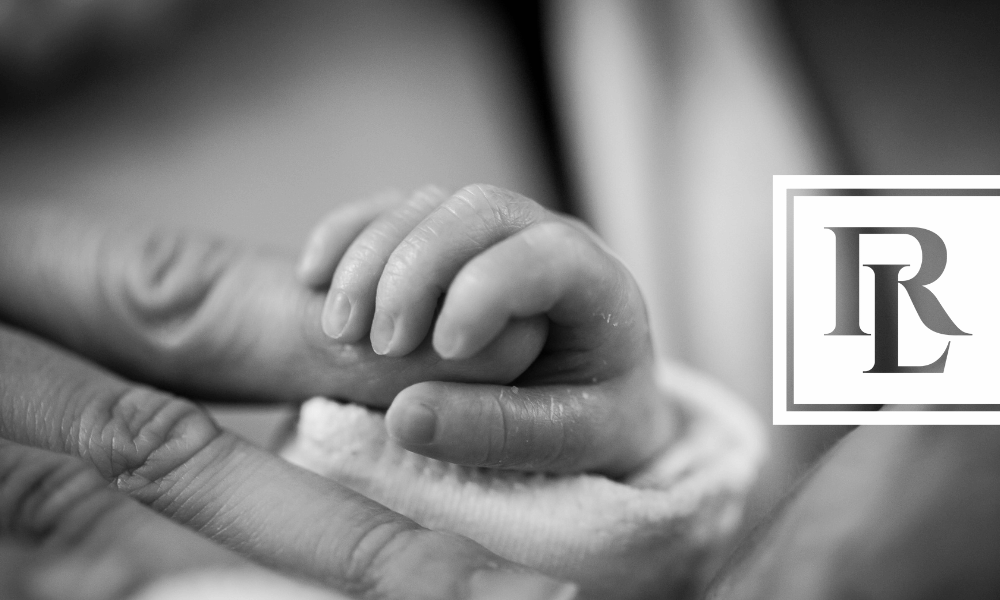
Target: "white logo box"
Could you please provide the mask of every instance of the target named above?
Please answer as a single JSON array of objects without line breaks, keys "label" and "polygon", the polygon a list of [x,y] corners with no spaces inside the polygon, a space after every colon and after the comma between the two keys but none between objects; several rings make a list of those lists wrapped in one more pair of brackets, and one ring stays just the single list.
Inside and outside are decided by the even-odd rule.
[{"label": "white logo box", "polygon": [[[1000,393],[995,373],[1000,365],[1000,289],[995,276],[1000,268],[1000,176],[774,176],[774,244],[774,424],[1000,424]],[[957,326],[969,336],[945,335],[931,330],[922,321],[903,286],[898,284],[898,364],[915,367],[930,364],[949,348],[943,373],[865,373],[874,365],[874,270],[863,265],[902,264],[898,279],[903,282],[919,271],[923,257],[916,238],[902,234],[861,234],[859,244],[859,326],[867,335],[833,335],[836,319],[836,236],[828,227],[921,228],[935,233],[947,247],[947,262],[941,276],[926,286]],[[892,404],[895,410],[858,410],[860,404],[873,409]]]}]

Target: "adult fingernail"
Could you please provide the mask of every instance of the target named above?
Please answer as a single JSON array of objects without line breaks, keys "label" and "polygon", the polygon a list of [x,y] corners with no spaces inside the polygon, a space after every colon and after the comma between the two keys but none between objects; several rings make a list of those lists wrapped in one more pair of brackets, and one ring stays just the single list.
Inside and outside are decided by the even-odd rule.
[{"label": "adult fingernail", "polygon": [[324,308],[323,321],[323,330],[325,334],[332,338],[339,338],[343,333],[347,325],[352,309],[350,300],[344,292],[338,292],[333,296],[328,298]]},{"label": "adult fingernail", "polygon": [[377,310],[373,320],[370,337],[373,350],[380,355],[384,355],[389,351],[394,332],[394,322],[392,317],[384,312]]},{"label": "adult fingernail", "polygon": [[390,435],[403,445],[425,445],[432,442],[436,433],[437,419],[436,414],[431,408],[419,403],[403,403],[391,407],[393,414],[390,427]]},{"label": "adult fingernail", "polygon": [[474,573],[470,580],[469,591],[470,600],[571,600],[577,597],[577,587],[572,584],[555,580],[539,574],[521,572],[484,570]]}]

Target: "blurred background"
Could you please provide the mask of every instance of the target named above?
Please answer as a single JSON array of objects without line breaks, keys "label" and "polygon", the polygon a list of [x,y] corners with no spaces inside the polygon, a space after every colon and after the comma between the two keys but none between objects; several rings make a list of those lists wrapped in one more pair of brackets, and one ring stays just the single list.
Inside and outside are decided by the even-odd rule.
[{"label": "blurred background", "polygon": [[[629,264],[644,290],[660,352],[710,373],[740,393],[771,423],[771,176],[779,173],[997,173],[1000,160],[1000,9],[996,2],[683,0],[389,1],[249,0],[0,0],[0,202],[72,203],[114,219],[139,220],[205,231],[294,254],[313,222],[334,206],[391,187],[409,189],[428,183],[454,188],[477,181],[507,187],[588,220]],[[751,520],[771,506],[820,453],[846,431],[842,428],[770,426],[773,456],[751,507]],[[221,424],[267,446],[291,407],[211,406]]]}]

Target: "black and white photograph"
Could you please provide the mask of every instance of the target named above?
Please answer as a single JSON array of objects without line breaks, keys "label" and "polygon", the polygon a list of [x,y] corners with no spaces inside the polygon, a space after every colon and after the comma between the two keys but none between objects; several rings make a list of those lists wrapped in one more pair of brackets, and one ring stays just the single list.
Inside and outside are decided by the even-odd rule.
[{"label": "black and white photograph", "polygon": [[995,600],[1000,597],[1000,397],[991,374],[1000,362],[1000,284],[994,283],[1000,243],[1000,2],[956,0],[0,0],[0,600]]}]

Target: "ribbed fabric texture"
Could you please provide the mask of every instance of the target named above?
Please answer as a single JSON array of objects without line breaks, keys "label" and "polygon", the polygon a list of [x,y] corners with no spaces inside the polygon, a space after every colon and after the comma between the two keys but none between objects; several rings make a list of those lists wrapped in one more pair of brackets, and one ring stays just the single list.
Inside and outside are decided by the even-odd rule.
[{"label": "ribbed fabric texture", "polygon": [[501,556],[580,584],[584,598],[640,599],[682,596],[699,578],[701,569],[738,524],[744,498],[763,458],[764,443],[758,421],[740,400],[704,377],[678,366],[663,364],[658,375],[660,386],[677,402],[685,418],[679,438],[650,466],[621,482],[594,475],[556,476],[462,467],[413,454],[395,445],[387,436],[382,415],[360,407],[316,397],[303,405],[297,432],[282,451],[284,457],[294,463],[338,481],[429,528],[457,533],[472,539]]}]

